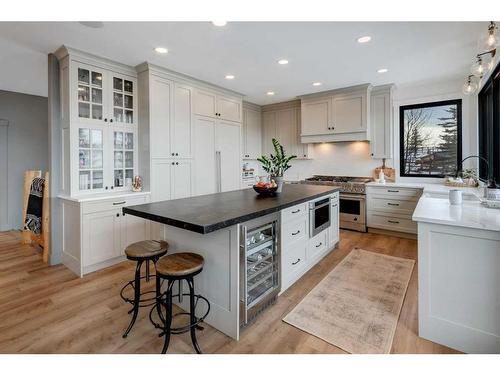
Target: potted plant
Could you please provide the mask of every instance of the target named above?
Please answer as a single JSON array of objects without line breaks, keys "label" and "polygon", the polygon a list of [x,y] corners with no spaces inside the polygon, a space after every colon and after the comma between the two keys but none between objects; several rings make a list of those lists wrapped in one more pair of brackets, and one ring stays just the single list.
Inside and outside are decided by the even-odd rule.
[{"label": "potted plant", "polygon": [[279,193],[282,191],[283,181],[283,176],[285,171],[291,167],[290,161],[298,156],[294,155],[286,155],[285,151],[283,147],[277,139],[273,138],[272,141],[275,153],[269,156],[263,155],[257,159],[261,163],[262,167],[275,181],[278,186],[277,192]]}]

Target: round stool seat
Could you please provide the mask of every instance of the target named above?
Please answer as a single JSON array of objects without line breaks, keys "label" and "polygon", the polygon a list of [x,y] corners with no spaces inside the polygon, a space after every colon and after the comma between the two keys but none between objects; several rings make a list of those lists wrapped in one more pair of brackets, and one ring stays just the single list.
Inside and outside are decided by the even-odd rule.
[{"label": "round stool seat", "polygon": [[177,253],[168,255],[161,258],[156,264],[156,271],[158,275],[164,276],[168,276],[177,277],[189,275],[198,271],[202,269],[204,264],[204,258],[200,255],[194,253],[186,252]]},{"label": "round stool seat", "polygon": [[128,258],[139,259],[145,258],[158,257],[164,255],[167,251],[169,246],[168,242],[160,240],[146,240],[133,243],[125,249],[125,253]]}]

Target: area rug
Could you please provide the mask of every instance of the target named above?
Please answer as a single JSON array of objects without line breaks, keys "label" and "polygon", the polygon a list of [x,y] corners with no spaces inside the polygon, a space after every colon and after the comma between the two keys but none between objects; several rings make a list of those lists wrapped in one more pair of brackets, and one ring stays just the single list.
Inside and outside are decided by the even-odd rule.
[{"label": "area rug", "polygon": [[304,331],[320,338],[350,353],[358,354],[367,353],[390,353],[392,343],[401,309],[414,265],[414,260],[384,255],[355,248],[285,317],[284,321]]}]

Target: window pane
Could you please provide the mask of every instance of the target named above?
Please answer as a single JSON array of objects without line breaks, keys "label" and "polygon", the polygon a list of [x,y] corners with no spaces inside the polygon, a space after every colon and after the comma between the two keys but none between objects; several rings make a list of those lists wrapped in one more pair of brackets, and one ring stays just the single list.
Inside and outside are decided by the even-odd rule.
[{"label": "window pane", "polygon": [[92,174],[92,188],[94,189],[98,189],[103,188],[103,172],[102,170],[100,171],[93,171]]},{"label": "window pane", "polygon": [[133,107],[133,97],[128,95],[125,95],[125,99],[124,104],[125,102],[125,108],[129,108],[132,109]]},{"label": "window pane", "polygon": [[80,128],[79,131],[79,147],[82,148],[90,148],[90,129],[84,128]]},{"label": "window pane", "polygon": [[80,101],[89,102],[90,100],[90,92],[89,87],[80,85],[78,87],[78,101]]},{"label": "window pane", "polygon": [[114,148],[117,149],[122,149],[123,147],[123,132],[114,132]]},{"label": "window pane", "polygon": [[126,151],[125,154],[125,167],[128,168],[133,168],[133,152],[131,151]]},{"label": "window pane", "polygon": [[80,118],[90,118],[90,104],[86,103],[79,103],[78,106],[78,113]]},{"label": "window pane", "polygon": [[133,137],[133,133],[125,133],[125,149],[127,149],[132,150],[134,147]]},{"label": "window pane", "polygon": [[133,92],[133,82],[126,80],[124,82],[124,91],[131,93]]},{"label": "window pane", "polygon": [[129,110],[125,110],[125,122],[129,124],[133,123],[133,111]]},{"label": "window pane", "polygon": [[100,130],[94,130],[93,128],[92,133],[92,148],[100,149],[104,148],[102,146],[102,131]]},{"label": "window pane", "polygon": [[92,88],[92,101],[93,103],[102,104],[102,89]]},{"label": "window pane", "polygon": [[401,176],[439,177],[456,174],[458,167],[458,159],[461,154],[459,138],[461,119],[461,100],[453,100],[449,101],[429,103],[400,107],[400,130],[403,140],[401,150],[401,159],[402,163]]},{"label": "window pane", "polygon": [[92,84],[99,87],[102,87],[102,74],[98,72],[92,72]]},{"label": "window pane", "polygon": [[95,151],[97,150],[93,150],[92,153],[92,168],[95,169],[101,169],[103,166],[103,153],[101,150]]},{"label": "window pane", "polygon": [[131,186],[132,184],[133,175],[133,171],[132,169],[129,169],[125,170],[125,186]]},{"label": "window pane", "polygon": [[117,168],[123,168],[123,152],[121,151],[115,151],[114,154],[114,167]]},{"label": "window pane", "polygon": [[82,190],[86,190],[90,189],[90,171],[80,171],[79,174],[79,189]]},{"label": "window pane", "polygon": [[89,70],[84,69],[80,68],[78,68],[78,81],[84,83],[89,83]]},{"label": "window pane", "polygon": [[89,169],[90,167],[90,150],[79,150],[79,165],[80,169]]},{"label": "window pane", "polygon": [[102,113],[102,106],[100,105],[93,105],[92,108],[92,118],[95,119],[99,119],[99,120],[103,118]]},{"label": "window pane", "polygon": [[114,120],[117,122],[123,122],[123,110],[119,108],[114,108]]},{"label": "window pane", "polygon": [[123,80],[119,78],[113,77],[113,86],[114,90],[121,91],[123,91]]},{"label": "window pane", "polygon": [[114,173],[114,186],[117,187],[122,187],[123,185],[123,170],[119,169],[121,170],[115,170]]},{"label": "window pane", "polygon": [[123,94],[118,93],[114,93],[114,106],[121,107],[123,107]]}]

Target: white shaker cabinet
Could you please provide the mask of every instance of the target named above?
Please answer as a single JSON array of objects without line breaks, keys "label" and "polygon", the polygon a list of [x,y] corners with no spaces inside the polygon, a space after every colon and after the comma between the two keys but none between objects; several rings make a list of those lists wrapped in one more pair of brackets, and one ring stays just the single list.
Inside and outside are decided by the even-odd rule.
[{"label": "white shaker cabinet", "polygon": [[192,142],[193,138],[192,133],[193,129],[192,120],[192,109],[193,101],[192,88],[188,86],[180,84],[174,84],[174,111],[173,115],[174,119],[172,124],[171,137],[171,145],[170,147],[172,156],[183,158],[192,158]]},{"label": "white shaker cabinet", "polygon": [[248,103],[243,103],[242,137],[242,155],[243,159],[255,159],[261,156],[262,152],[262,114],[259,106]]},{"label": "white shaker cabinet", "polygon": [[183,159],[178,160],[168,159],[154,159],[152,162],[152,168],[151,179],[152,183],[151,187],[152,195],[152,201],[156,202],[159,201],[184,198],[192,195],[193,187],[192,183],[193,179],[192,170],[192,161]]},{"label": "white shaker cabinet", "polygon": [[393,157],[392,142],[393,115],[392,112],[392,101],[393,85],[385,85],[383,86],[378,86],[373,88],[371,94],[371,122],[370,145],[372,158],[381,159],[389,159]]},{"label": "white shaker cabinet", "polygon": [[86,267],[120,256],[121,250],[121,210],[113,209],[113,210],[91,213],[83,215],[82,235],[83,251],[83,266]]},{"label": "white shaker cabinet", "polygon": [[219,159],[219,163],[218,167],[219,173],[219,192],[231,191],[240,189],[241,175],[241,163],[240,140],[241,124],[227,121],[218,121],[216,129],[216,154]]},{"label": "white shaker cabinet", "polygon": [[241,99],[220,94],[207,90],[196,89],[194,93],[194,114],[203,116],[238,122],[242,122],[242,103]]},{"label": "white shaker cabinet", "polygon": [[301,97],[301,143],[308,143],[335,142],[365,140],[369,140],[370,132],[370,99],[371,85],[367,84],[307,95]]}]

